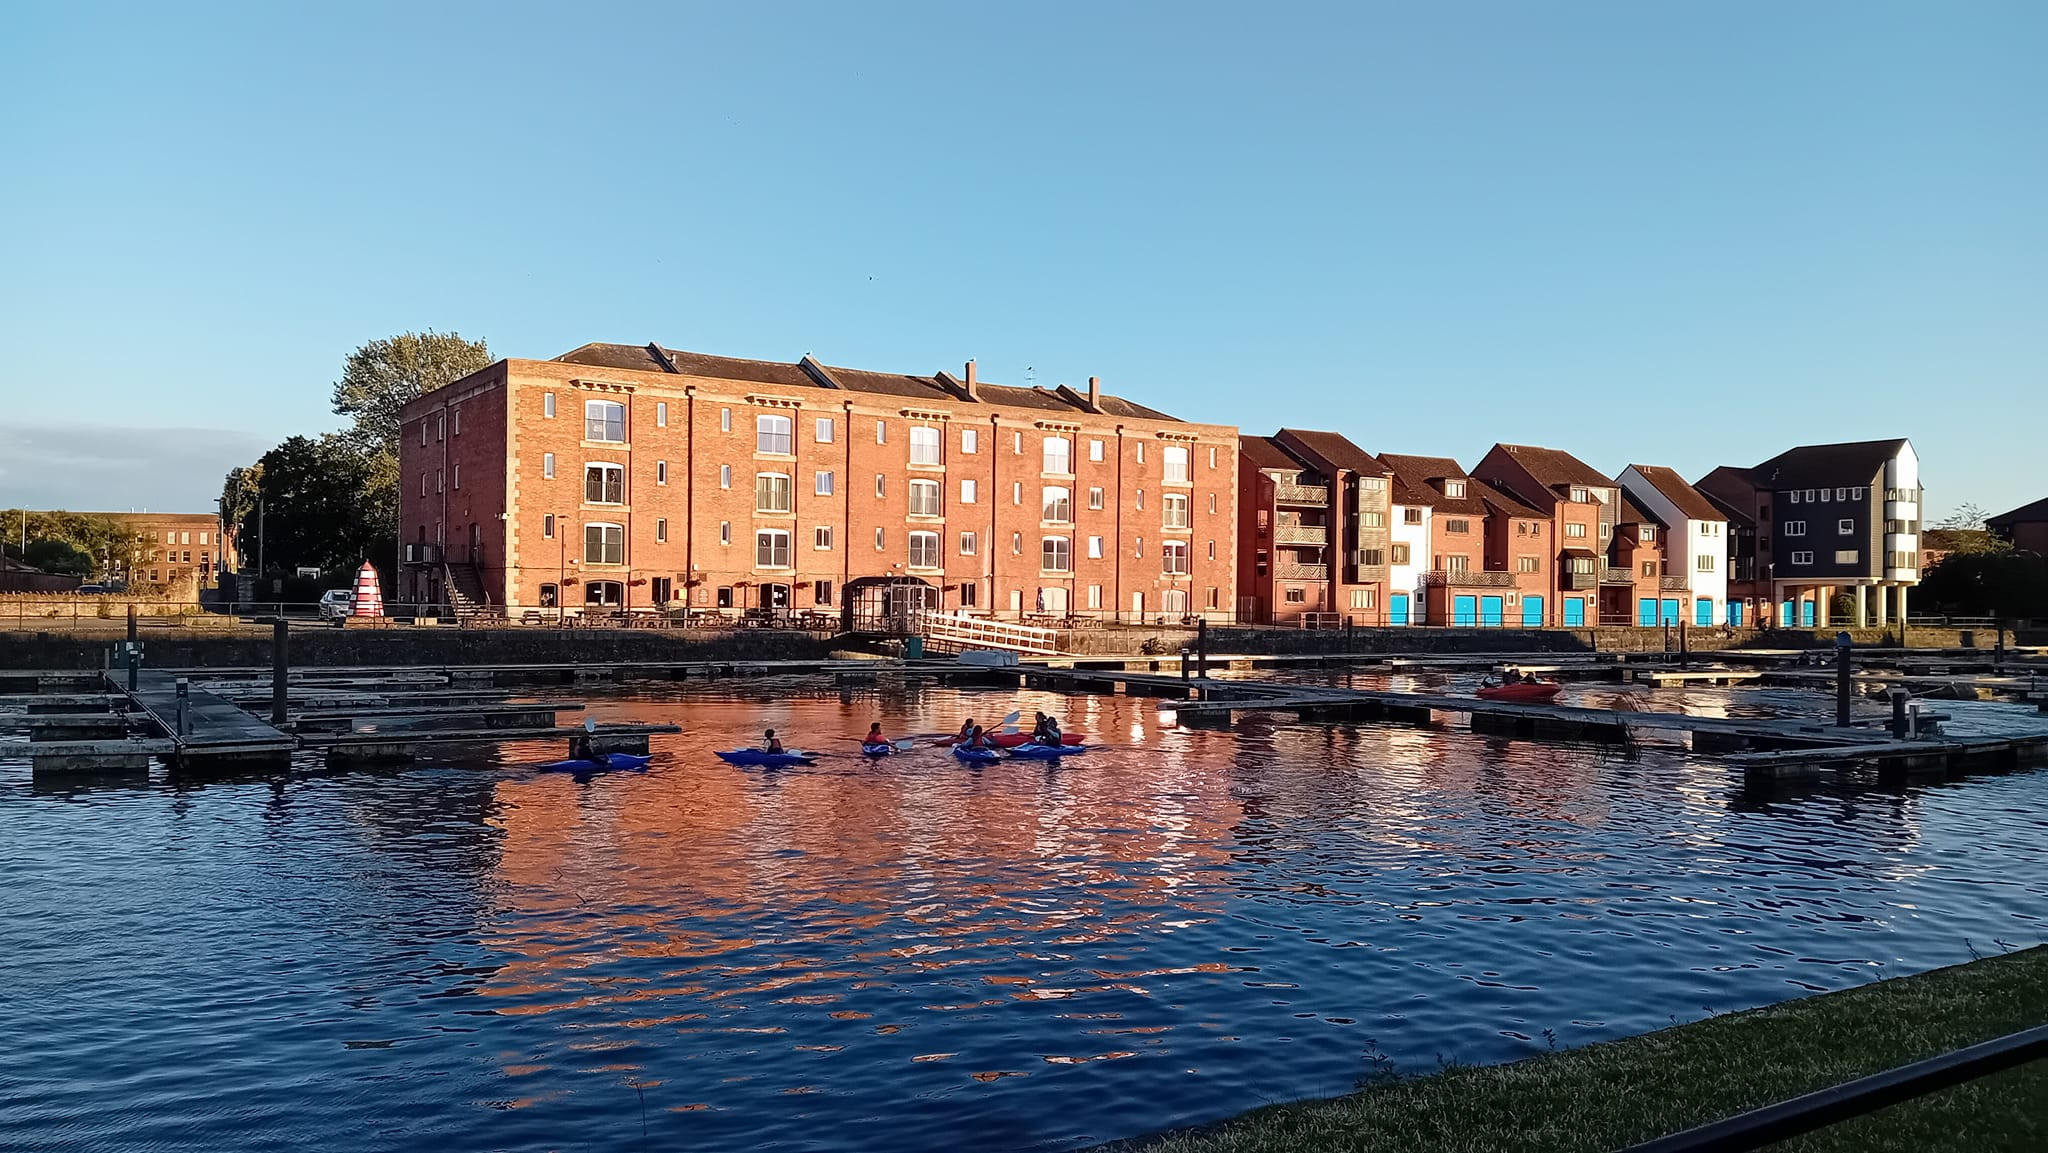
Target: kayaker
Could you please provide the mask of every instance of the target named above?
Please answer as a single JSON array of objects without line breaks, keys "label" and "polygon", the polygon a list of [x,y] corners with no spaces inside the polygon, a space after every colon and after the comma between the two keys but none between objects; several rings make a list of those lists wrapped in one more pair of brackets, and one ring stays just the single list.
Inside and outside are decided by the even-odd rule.
[{"label": "kayaker", "polygon": [[1032,737],[1034,742],[1042,745],[1057,746],[1061,744],[1063,739],[1057,721],[1041,711],[1037,715]]},{"label": "kayaker", "polygon": [[777,737],[774,729],[767,729],[765,732],[764,743],[760,751],[770,754],[781,754],[786,751],[782,743]]},{"label": "kayaker", "polygon": [[1525,672],[1522,675],[1520,683],[1527,685],[1537,685],[1541,683],[1534,674]]},{"label": "kayaker", "polygon": [[864,744],[872,745],[889,744],[889,740],[883,734],[879,721],[872,723],[867,735],[863,740]]},{"label": "kayaker", "polygon": [[585,733],[580,733],[572,738],[570,746],[570,760],[593,762],[596,760],[592,752],[589,735]]},{"label": "kayaker", "polygon": [[980,725],[971,725],[971,731],[967,737],[965,743],[968,748],[981,749],[992,749],[996,747]]},{"label": "kayaker", "polygon": [[955,743],[965,743],[979,730],[974,720],[970,717],[962,725]]}]

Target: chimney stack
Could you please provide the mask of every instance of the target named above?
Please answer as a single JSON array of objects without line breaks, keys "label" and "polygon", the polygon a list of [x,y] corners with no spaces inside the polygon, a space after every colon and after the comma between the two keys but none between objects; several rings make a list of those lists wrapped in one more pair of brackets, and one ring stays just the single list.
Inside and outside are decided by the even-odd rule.
[{"label": "chimney stack", "polygon": [[1101,413],[1101,395],[1098,377],[1091,375],[1088,380],[1088,397],[1089,407],[1093,412]]},{"label": "chimney stack", "polygon": [[979,400],[975,361],[970,359],[965,362],[964,373],[964,384],[967,395],[970,400]]}]

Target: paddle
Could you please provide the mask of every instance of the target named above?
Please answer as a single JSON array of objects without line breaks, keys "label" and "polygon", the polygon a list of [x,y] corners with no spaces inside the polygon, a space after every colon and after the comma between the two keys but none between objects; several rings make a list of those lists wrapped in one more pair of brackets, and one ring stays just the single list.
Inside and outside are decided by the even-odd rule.
[{"label": "paddle", "polygon": [[1013,710],[1002,719],[1001,732],[1010,733],[1017,731],[1019,720],[1021,716],[1021,710]]}]

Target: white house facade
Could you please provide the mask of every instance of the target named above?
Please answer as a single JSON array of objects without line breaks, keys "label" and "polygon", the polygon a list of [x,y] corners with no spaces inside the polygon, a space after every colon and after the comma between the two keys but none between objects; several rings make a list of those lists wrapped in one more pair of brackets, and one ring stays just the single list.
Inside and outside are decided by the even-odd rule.
[{"label": "white house facade", "polygon": [[1727,624],[1730,563],[1728,523],[1724,515],[1710,501],[1669,468],[1631,464],[1615,478],[1631,499],[1666,526],[1665,552],[1667,572],[1676,576],[1682,563],[1692,603],[1690,624],[1703,627]]}]

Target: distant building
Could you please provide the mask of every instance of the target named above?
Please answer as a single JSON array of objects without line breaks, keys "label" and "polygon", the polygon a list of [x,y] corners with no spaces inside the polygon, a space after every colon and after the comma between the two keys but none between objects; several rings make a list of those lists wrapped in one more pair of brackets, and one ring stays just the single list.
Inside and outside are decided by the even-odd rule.
[{"label": "distant building", "polygon": [[[1412,542],[1425,532],[1428,538],[1427,563],[1416,575],[1415,623],[1459,627],[1506,624],[1517,582],[1510,572],[1488,569],[1487,519],[1494,514],[1480,491],[1484,487],[1451,458],[1382,453],[1379,457],[1393,472],[1393,483],[1401,493],[1405,540]],[[1515,604],[1514,615],[1519,620],[1522,606]],[[1411,561],[1420,566],[1420,558],[1411,553]]]},{"label": "distant building", "polygon": [[1557,552],[1551,589],[1561,611],[1560,624],[1591,623],[1597,619],[1602,574],[1620,512],[1620,490],[1617,484],[1568,452],[1536,446],[1496,444],[1473,470],[1477,478],[1504,489],[1549,518]]},{"label": "distant building", "polygon": [[1630,464],[1617,478],[1627,496],[1654,517],[1664,529],[1665,575],[1680,577],[1691,606],[1685,619],[1700,627],[1740,623],[1740,614],[1731,620],[1727,611],[1730,567],[1728,518],[1719,508],[1672,469],[1660,466]]},{"label": "distant building", "polygon": [[1601,588],[1601,622],[1606,625],[1632,624],[1644,627],[1662,626],[1675,627],[1687,616],[1685,577],[1668,573],[1666,539],[1669,527],[1624,493],[1621,498]]},{"label": "distant building", "polygon": [[1985,519],[1986,528],[2010,543],[2017,549],[2048,555],[2048,498],[2044,498],[2005,513]]},{"label": "distant building", "polygon": [[1282,428],[1273,439],[1329,482],[1331,489],[1329,603],[1340,619],[1362,625],[1385,624],[1391,536],[1390,468],[1339,433]]},{"label": "distant building", "polygon": [[199,589],[215,586],[221,573],[234,571],[233,534],[214,513],[103,512],[79,514],[116,521],[130,527],[140,539],[138,563],[109,575],[132,586],[157,586],[174,599],[197,600]]}]

